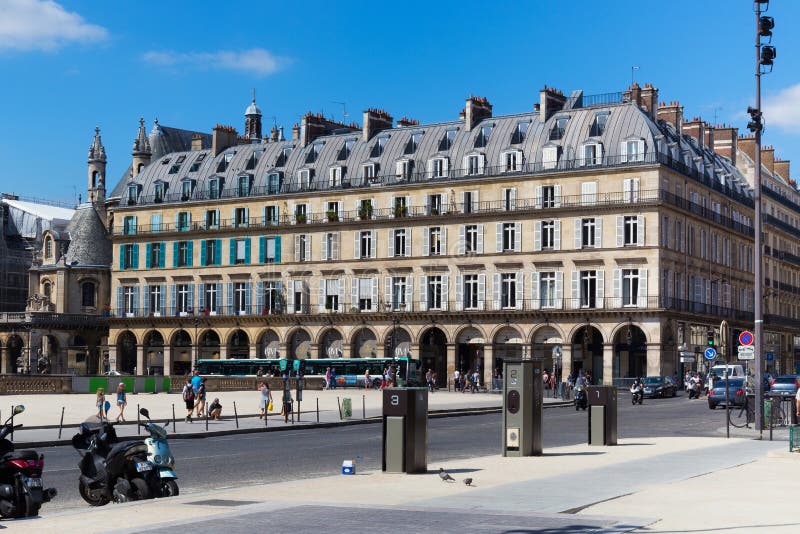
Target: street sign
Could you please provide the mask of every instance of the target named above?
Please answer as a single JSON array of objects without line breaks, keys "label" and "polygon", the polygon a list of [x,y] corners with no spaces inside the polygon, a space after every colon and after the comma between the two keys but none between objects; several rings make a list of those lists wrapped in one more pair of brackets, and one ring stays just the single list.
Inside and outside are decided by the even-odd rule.
[{"label": "street sign", "polygon": [[738,346],[738,360],[755,360],[755,351],[753,346]]},{"label": "street sign", "polygon": [[691,351],[679,351],[679,356],[683,358],[692,358],[691,361],[694,361],[695,353]]},{"label": "street sign", "polygon": [[287,360],[285,359],[281,359],[279,362],[279,366],[281,371],[285,371],[287,367]]},{"label": "street sign", "polygon": [[704,353],[704,357],[708,360],[712,360],[716,359],[717,353],[717,352],[714,348],[710,347],[706,349]]},{"label": "street sign", "polygon": [[766,361],[774,361],[774,352],[767,352],[766,355]]},{"label": "street sign", "polygon": [[749,331],[742,331],[739,336],[739,341],[740,345],[748,346],[753,344],[754,340],[754,335]]},{"label": "street sign", "polygon": [[680,362],[683,363],[695,363],[695,357],[693,356],[681,356],[680,358]]},{"label": "street sign", "polygon": [[294,371],[298,371],[300,368],[300,360],[293,360],[293,369]]}]

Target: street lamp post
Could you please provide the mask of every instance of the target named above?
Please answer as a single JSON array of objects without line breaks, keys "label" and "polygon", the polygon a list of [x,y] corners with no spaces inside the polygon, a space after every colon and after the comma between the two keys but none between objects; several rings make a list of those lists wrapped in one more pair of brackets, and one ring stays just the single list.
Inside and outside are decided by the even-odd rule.
[{"label": "street lamp post", "polygon": [[193,356],[192,369],[196,368],[197,364],[197,360],[199,359],[199,345],[198,332],[199,320],[196,316],[194,319],[194,328],[195,332],[194,341],[194,347]]}]

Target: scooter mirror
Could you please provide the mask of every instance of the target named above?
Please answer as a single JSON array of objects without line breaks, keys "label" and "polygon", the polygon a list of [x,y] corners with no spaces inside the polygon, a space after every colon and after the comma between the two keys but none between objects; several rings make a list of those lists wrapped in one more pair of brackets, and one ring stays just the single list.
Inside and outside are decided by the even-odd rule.
[{"label": "scooter mirror", "polygon": [[149,418],[149,411],[145,408],[140,408],[139,413],[146,418],[150,419]]},{"label": "scooter mirror", "polygon": [[16,406],[15,406],[13,411],[14,415],[20,414],[21,413],[25,411],[25,406],[23,405],[18,405]]}]

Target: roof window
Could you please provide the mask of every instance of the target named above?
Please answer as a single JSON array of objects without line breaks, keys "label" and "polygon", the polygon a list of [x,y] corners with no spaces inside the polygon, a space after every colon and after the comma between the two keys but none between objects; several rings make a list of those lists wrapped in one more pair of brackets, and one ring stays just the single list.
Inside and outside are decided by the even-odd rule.
[{"label": "roof window", "polygon": [[337,157],[337,160],[340,161],[346,160],[350,156],[355,140],[353,139],[346,139]]},{"label": "roof window", "polygon": [[198,155],[195,161],[197,162],[201,162],[204,161],[205,157],[206,157],[207,153],[202,153]]},{"label": "roof window", "polygon": [[304,162],[308,164],[316,162],[318,156],[322,145],[319,143],[315,143],[310,146],[309,151]]},{"label": "roof window", "polygon": [[415,153],[423,135],[421,131],[416,133],[412,133],[406,145],[404,152],[405,155],[409,155]]},{"label": "roof window", "polygon": [[170,158],[168,157],[166,157],[162,159],[161,162],[162,165],[166,165],[170,162]]},{"label": "roof window", "polygon": [[373,147],[370,156],[371,158],[379,157],[382,155],[386,144],[388,140],[388,136],[380,136],[376,138],[376,142]]},{"label": "roof window", "polygon": [[475,140],[474,148],[482,148],[486,147],[489,141],[493,127],[493,125],[484,125],[480,130]]},{"label": "roof window", "polygon": [[275,167],[281,167],[285,166],[291,153],[292,149],[291,147],[286,147],[281,150],[276,160]]},{"label": "roof window", "polygon": [[181,166],[176,164],[177,165],[173,165],[170,167],[169,174],[176,174],[178,173]]},{"label": "roof window", "polygon": [[445,134],[441,140],[439,146],[439,151],[443,151],[450,150],[454,141],[457,130],[455,129],[450,129],[445,132]]},{"label": "roof window", "polygon": [[175,163],[178,164],[182,164],[186,159],[186,155],[180,155],[177,159]]},{"label": "roof window", "polygon": [[591,127],[590,132],[590,137],[597,137],[602,136],[605,130],[606,125],[609,113],[605,112],[600,112],[595,114],[595,119]]},{"label": "roof window", "polygon": [[261,150],[255,150],[249,158],[246,165],[245,170],[250,170],[254,169],[258,162],[263,151]]},{"label": "roof window", "polygon": [[525,140],[530,122],[531,121],[526,120],[522,121],[519,121],[516,127],[512,133],[511,140],[511,144],[520,144]]},{"label": "roof window", "polygon": [[559,140],[563,138],[568,123],[569,117],[560,117],[556,119],[555,123],[551,129],[549,139],[552,140]]}]

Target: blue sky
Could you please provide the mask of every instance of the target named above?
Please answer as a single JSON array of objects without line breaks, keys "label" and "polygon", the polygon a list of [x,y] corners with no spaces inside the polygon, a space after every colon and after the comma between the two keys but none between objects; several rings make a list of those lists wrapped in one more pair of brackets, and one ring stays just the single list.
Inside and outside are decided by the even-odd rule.
[{"label": "blue sky", "polygon": [[[754,101],[754,18],[751,0],[609,0],[460,2],[256,2],[60,0],[0,0],[0,103],[0,191],[69,201],[86,188],[86,155],[95,125],[100,125],[109,160],[108,181],[113,186],[127,167],[139,117],[166,125],[209,132],[216,123],[235,125],[241,132],[251,88],[255,88],[267,131],[273,118],[288,131],[305,111],[322,111],[341,120],[344,101],[351,119],[360,122],[365,107],[381,107],[397,118],[408,116],[424,123],[455,119],[469,93],[488,97],[496,115],[530,110],[544,84],[566,91],[581,88],[588,94],[622,91],[631,81],[631,66],[637,65],[636,81],[652,83],[660,89],[660,101],[680,100],[687,116],[735,124],[744,132],[744,109]],[[777,156],[795,161],[793,175],[800,175],[800,31],[800,1],[771,0],[770,13],[776,20],[774,45],[779,49],[774,73],[764,78],[767,129],[764,143],[775,145]]]}]

